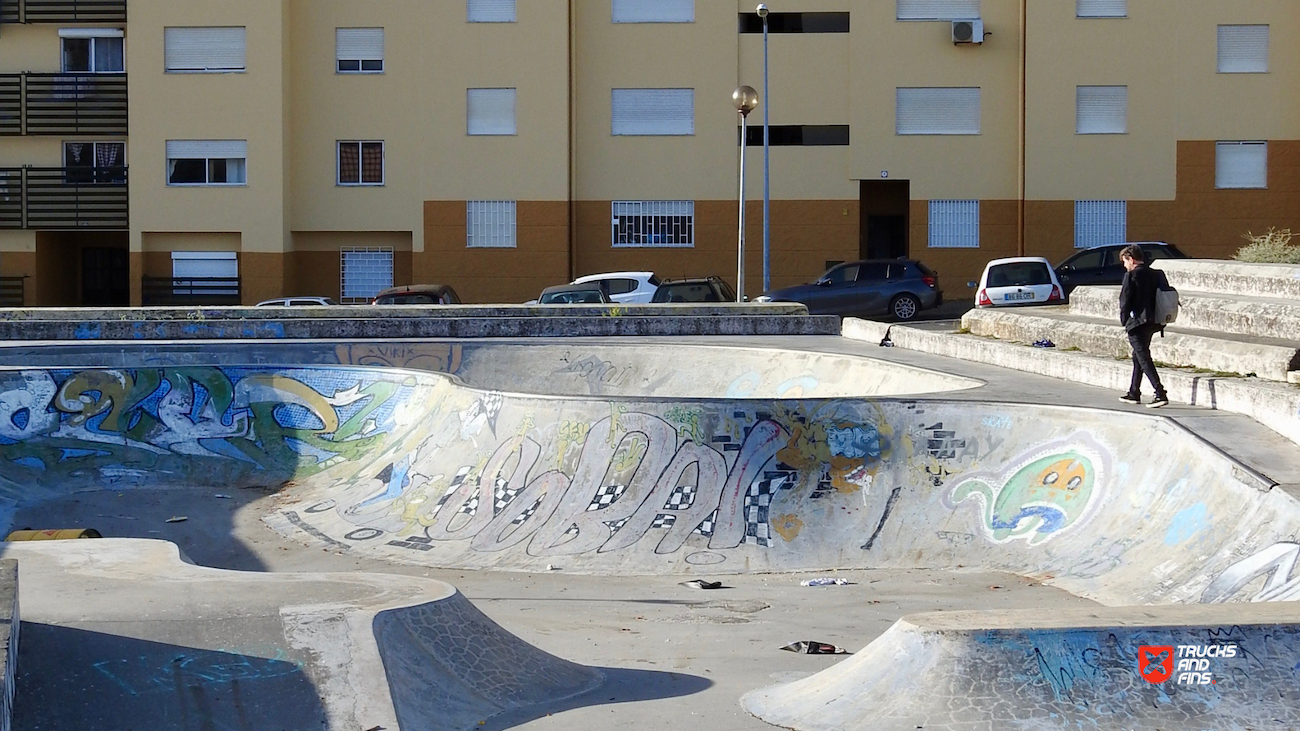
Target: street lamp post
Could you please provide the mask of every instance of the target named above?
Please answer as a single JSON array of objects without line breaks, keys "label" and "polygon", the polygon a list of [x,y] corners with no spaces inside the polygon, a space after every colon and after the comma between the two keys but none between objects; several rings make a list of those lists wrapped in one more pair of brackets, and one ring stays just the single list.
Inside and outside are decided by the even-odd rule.
[{"label": "street lamp post", "polygon": [[758,93],[752,87],[745,85],[737,88],[733,93],[733,104],[741,116],[739,196],[738,254],[737,285],[737,303],[745,302],[745,231],[746,209],[745,186],[746,179],[745,166],[747,139],[747,116],[759,103]]},{"label": "street lamp post", "polygon": [[763,29],[763,51],[764,55],[763,88],[764,111],[763,118],[764,166],[764,210],[763,233],[763,292],[771,291],[771,233],[770,210],[771,204],[770,181],[770,126],[769,122],[770,96],[769,87],[768,20],[769,10],[765,4],[758,4],[756,11],[758,16],[762,19]]}]

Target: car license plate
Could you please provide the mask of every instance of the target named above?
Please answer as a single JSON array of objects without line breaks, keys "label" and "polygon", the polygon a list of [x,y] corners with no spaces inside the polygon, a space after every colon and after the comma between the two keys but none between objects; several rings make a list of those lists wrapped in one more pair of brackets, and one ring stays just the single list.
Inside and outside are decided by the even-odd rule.
[{"label": "car license plate", "polygon": [[1012,293],[1009,293],[1004,296],[1005,301],[1027,301],[1035,299],[1035,294],[1032,292],[1016,292]]}]

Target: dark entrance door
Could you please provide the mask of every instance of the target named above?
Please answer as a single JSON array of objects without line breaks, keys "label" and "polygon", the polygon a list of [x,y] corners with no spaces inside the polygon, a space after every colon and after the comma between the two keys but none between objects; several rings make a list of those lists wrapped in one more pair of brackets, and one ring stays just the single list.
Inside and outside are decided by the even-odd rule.
[{"label": "dark entrance door", "polygon": [[83,247],[82,252],[82,306],[128,306],[130,302],[129,254],[126,248],[92,247]]},{"label": "dark entrance door", "polygon": [[860,182],[860,256],[865,259],[895,259],[909,256],[910,181],[873,180]]}]

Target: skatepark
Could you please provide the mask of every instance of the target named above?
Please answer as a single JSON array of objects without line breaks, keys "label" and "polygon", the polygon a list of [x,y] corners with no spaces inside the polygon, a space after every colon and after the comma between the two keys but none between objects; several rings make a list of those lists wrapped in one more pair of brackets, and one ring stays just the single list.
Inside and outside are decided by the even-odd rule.
[{"label": "skatepark", "polygon": [[[687,334],[606,318],[589,337],[559,338],[506,325],[504,338],[415,337],[390,319],[391,338],[332,337],[320,320],[288,323],[304,334],[197,342],[233,320],[159,321],[154,335],[120,336],[107,327],[49,341],[61,322],[6,322],[39,335],[0,349],[0,489],[11,529],[95,528],[105,539],[5,544],[3,558],[17,561],[20,631],[8,668],[14,728],[401,729],[669,727],[733,729],[1300,728],[1294,568],[1300,549],[1300,507],[1294,495],[1300,446],[1246,415],[1183,405],[1158,413],[1122,406],[1104,389],[822,333],[818,322],[735,325],[761,315],[719,312]],[[1211,660],[1214,683],[1148,682],[1138,671],[1142,646],[1232,646],[1235,657]],[[794,655],[779,648],[800,639],[845,646],[852,657]],[[803,578],[843,577],[843,586],[800,587]],[[691,579],[722,582],[712,592],[681,585]]]}]

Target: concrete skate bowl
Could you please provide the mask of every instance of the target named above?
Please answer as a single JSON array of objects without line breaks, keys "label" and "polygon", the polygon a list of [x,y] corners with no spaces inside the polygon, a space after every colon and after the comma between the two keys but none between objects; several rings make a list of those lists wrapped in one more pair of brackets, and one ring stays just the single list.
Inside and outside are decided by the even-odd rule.
[{"label": "concrete skate bowl", "polygon": [[[0,487],[13,502],[56,498],[71,490],[111,488],[285,486],[267,523],[291,538],[392,561],[456,568],[540,571],[551,565],[591,574],[709,574],[830,568],[987,569],[1036,578],[1111,607],[1293,599],[1300,516],[1294,500],[1171,421],[1103,411],[905,398],[705,399],[521,395],[471,387],[451,376],[376,367],[187,366],[171,368],[11,371],[0,391]],[[1123,630],[1126,610],[1099,609],[1095,619],[1055,630],[1056,645],[1029,631],[1049,621],[978,619],[958,627],[934,625],[906,639],[908,619],[838,670],[839,680],[804,680],[889,705],[878,718],[842,704],[815,714],[795,699],[804,687],[749,696],[745,706],[765,720],[795,728],[847,728],[869,716],[886,728],[913,728],[928,717],[949,728],[1030,728],[1038,713],[1091,727],[1230,728],[1234,712],[1257,728],[1276,727],[1243,709],[1292,722],[1296,706],[1275,670],[1279,657],[1296,655],[1291,622],[1252,622],[1241,605],[1192,617],[1152,609],[1143,630]],[[1212,641],[1231,640],[1244,648],[1252,683],[1174,689],[1134,681],[1139,643],[1171,634],[1171,628]],[[908,685],[885,684],[880,666],[858,662],[874,652],[884,665],[898,647],[918,658],[939,647],[939,638],[968,657],[995,643],[1011,668],[999,686],[960,663],[941,664]],[[992,683],[945,696],[935,688],[981,677]],[[970,715],[926,705],[948,696]],[[1251,694],[1246,706],[1222,700],[1229,691]]]}]

